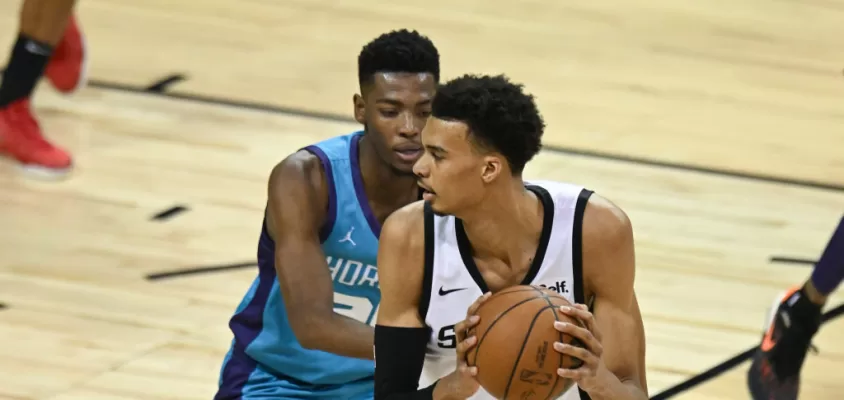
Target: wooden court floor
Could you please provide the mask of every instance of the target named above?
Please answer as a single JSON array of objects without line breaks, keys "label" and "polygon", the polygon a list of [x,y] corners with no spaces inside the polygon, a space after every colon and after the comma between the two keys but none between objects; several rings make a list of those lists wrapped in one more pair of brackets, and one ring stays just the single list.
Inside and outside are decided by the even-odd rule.
[{"label": "wooden court floor", "polygon": [[[841,51],[844,46],[844,1],[728,1],[574,2],[434,1],[423,3],[228,0],[184,1],[80,0],[79,14],[88,35],[94,84],[72,98],[61,97],[42,84],[34,103],[50,138],[74,151],[76,174],[61,183],[24,179],[6,159],[0,162],[0,302],[8,307],[0,311],[0,399],[106,400],[210,399],[214,393],[220,363],[231,338],[226,322],[255,274],[251,268],[149,281],[149,274],[200,266],[253,262],[269,171],[280,158],[303,145],[358,128],[347,120],[355,87],[355,57],[361,45],[381,32],[398,27],[419,28],[440,47],[445,78],[466,72],[507,73],[535,93],[548,123],[546,150],[526,169],[527,177],[565,180],[585,185],[621,204],[633,220],[637,244],[637,288],[646,327],[650,394],[658,394],[757,344],[772,296],[809,276],[808,266],[770,262],[771,257],[816,258],[844,210],[844,81]],[[805,367],[802,399],[840,399],[844,390],[840,372],[844,365],[844,321],[837,319],[822,327]],[[746,399],[744,363],[675,397],[682,399]],[[13,41],[18,3],[0,1],[0,50]],[[323,118],[198,101],[197,96],[326,114]],[[187,77],[163,94],[140,93],[141,89],[173,73]],[[189,210],[164,221],[150,220],[153,215],[180,204]],[[835,294],[828,308],[844,303],[844,294]]]}]

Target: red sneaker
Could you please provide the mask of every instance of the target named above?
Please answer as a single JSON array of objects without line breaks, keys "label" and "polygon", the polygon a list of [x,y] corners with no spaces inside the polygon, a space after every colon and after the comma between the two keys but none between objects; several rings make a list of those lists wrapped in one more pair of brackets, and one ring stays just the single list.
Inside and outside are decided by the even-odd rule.
[{"label": "red sneaker", "polygon": [[83,87],[87,81],[87,54],[84,37],[77,23],[75,16],[71,16],[63,36],[55,48],[45,71],[45,75],[57,91],[62,93],[71,94]]},{"label": "red sneaker", "polygon": [[64,150],[53,145],[44,139],[39,125],[31,111],[29,99],[22,99],[0,109],[0,153],[4,153],[20,162],[25,171],[29,172],[41,177],[50,178],[60,178],[64,176],[71,170],[72,162],[70,155]]}]

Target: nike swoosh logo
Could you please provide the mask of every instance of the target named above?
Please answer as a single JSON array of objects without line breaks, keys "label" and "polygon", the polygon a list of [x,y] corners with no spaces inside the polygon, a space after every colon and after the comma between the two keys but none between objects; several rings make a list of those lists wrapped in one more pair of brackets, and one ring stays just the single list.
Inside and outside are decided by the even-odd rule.
[{"label": "nike swoosh logo", "polygon": [[440,296],[444,296],[451,293],[467,289],[468,288],[460,288],[454,289],[444,290],[442,286],[439,288],[439,292],[438,292]]}]

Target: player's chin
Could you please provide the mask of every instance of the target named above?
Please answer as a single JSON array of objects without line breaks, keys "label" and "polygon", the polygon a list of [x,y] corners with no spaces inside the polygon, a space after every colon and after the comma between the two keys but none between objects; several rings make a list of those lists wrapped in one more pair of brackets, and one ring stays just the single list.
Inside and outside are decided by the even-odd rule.
[{"label": "player's chin", "polygon": [[392,167],[394,171],[400,174],[405,175],[415,175],[413,171],[413,163],[408,164],[404,162],[397,162],[392,162]]},{"label": "player's chin", "polygon": [[426,202],[430,203],[431,210],[435,215],[442,216],[451,215],[447,207],[444,207],[438,200],[437,196],[433,194],[426,192],[424,196]]}]

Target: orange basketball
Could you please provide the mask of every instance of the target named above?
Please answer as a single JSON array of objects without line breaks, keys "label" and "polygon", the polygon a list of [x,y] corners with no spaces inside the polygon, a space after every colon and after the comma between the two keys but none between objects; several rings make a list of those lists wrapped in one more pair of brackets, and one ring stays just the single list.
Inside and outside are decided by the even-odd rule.
[{"label": "orange basketball", "polygon": [[553,347],[554,341],[583,347],[578,339],[558,331],[553,326],[554,321],[563,321],[583,326],[581,322],[559,311],[560,306],[572,304],[556,293],[530,286],[514,286],[495,293],[481,305],[477,313],[481,319],[472,333],[478,337],[478,342],[467,354],[467,361],[470,366],[478,366],[478,382],[489,393],[499,399],[529,399],[533,398],[552,399],[558,397],[573,385],[573,380],[560,377],[557,373],[557,368],[577,368],[582,364],[582,360],[557,352]]}]

